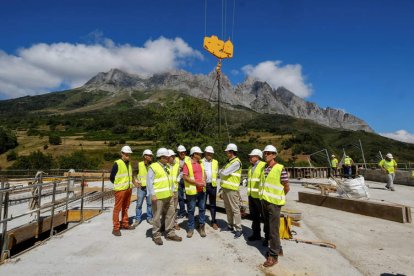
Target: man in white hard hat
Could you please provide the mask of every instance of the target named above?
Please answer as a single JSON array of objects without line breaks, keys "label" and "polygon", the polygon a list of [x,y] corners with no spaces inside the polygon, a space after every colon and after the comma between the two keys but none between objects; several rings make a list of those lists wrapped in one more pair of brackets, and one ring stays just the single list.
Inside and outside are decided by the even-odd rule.
[{"label": "man in white hard hat", "polygon": [[331,157],[331,172],[332,172],[331,174],[336,177],[337,175],[338,177],[338,160],[334,154],[332,154]]},{"label": "man in white hard hat", "polygon": [[212,146],[207,146],[204,151],[204,157],[202,160],[204,166],[206,177],[206,202],[208,197],[210,209],[211,219],[211,225],[214,230],[218,230],[218,226],[216,218],[216,204],[217,186],[218,164],[217,160],[213,159],[214,150]]},{"label": "man in white hard hat", "polygon": [[384,160],[383,158],[379,163],[379,165],[383,172],[387,174],[387,183],[385,187],[388,190],[395,191],[394,185],[395,173],[396,169],[397,171],[397,163],[393,157],[392,153],[387,153]]},{"label": "man in white hard hat", "polygon": [[185,161],[189,161],[190,157],[186,156],[186,148],[182,145],[177,146],[178,157],[176,157],[176,161],[179,165],[180,169],[179,176],[178,197],[179,208],[177,218],[183,218],[188,215],[187,214],[185,207],[185,193],[184,180],[182,177],[182,171]]},{"label": "man in white hard hat", "polygon": [[174,151],[170,149],[168,150],[170,155],[170,156],[168,160],[170,173],[170,178],[174,186],[173,197],[174,213],[174,226],[175,230],[180,230],[180,226],[178,225],[177,218],[177,212],[176,212],[178,204],[178,179],[180,168],[179,169],[179,164],[176,160],[176,155]]},{"label": "man in white hard hat", "polygon": [[272,145],[267,145],[263,151],[264,157],[266,164],[262,178],[262,184],[259,192],[264,215],[265,241],[264,245],[268,240],[269,246],[266,260],[262,266],[269,267],[278,263],[278,256],[282,256],[283,253],[280,242],[279,230],[280,224],[280,212],[283,205],[285,205],[286,199],[286,195],[289,191],[288,175],[283,165],[277,163],[276,159],[277,153],[277,149]]},{"label": "man in white hard hat", "polygon": [[163,245],[163,242],[161,238],[161,228],[164,224],[166,235],[166,239],[174,241],[182,241],[182,238],[176,235],[174,227],[174,214],[175,212],[172,198],[174,189],[174,186],[169,176],[168,159],[170,154],[167,148],[158,148],[156,155],[158,160],[150,165],[147,174],[147,191],[151,197],[153,210],[153,228],[152,230],[153,240],[156,245]]},{"label": "man in white hard hat", "polygon": [[185,162],[183,169],[183,177],[185,185],[185,190],[187,198],[188,221],[188,225],[187,238],[191,238],[193,236],[195,225],[195,220],[194,216],[195,212],[195,207],[198,206],[199,212],[199,231],[201,237],[206,237],[205,226],[205,196],[206,178],[202,161],[201,163],[202,150],[197,146],[191,147],[190,154],[191,160]]},{"label": "man in white hard hat", "polygon": [[147,174],[148,168],[152,162],[153,156],[153,152],[149,149],[145,149],[142,155],[144,160],[138,163],[138,171],[136,172],[137,178],[137,186],[136,184],[137,192],[136,213],[134,226],[140,225],[142,218],[142,207],[144,199],[146,200],[147,208],[146,220],[150,224],[152,224],[152,208],[151,199],[147,192],[146,181]]},{"label": "man in white hard hat", "polygon": [[228,230],[234,231],[235,235],[234,238],[238,238],[242,236],[241,216],[240,207],[240,201],[239,190],[241,179],[242,164],[240,160],[237,156],[238,149],[236,145],[232,143],[227,145],[225,150],[228,160],[225,166],[219,172],[221,180],[220,184],[223,191],[223,199],[227,216],[228,224]]},{"label": "man in white hard hat", "polygon": [[252,219],[252,227],[253,233],[247,240],[252,241],[261,240],[261,233],[260,224],[263,217],[262,207],[260,199],[259,190],[261,183],[262,177],[266,163],[262,161],[263,155],[261,150],[257,149],[253,149],[249,154],[249,158],[250,166],[248,170],[247,187],[247,191],[249,204],[250,216]]},{"label": "man in white hard hat", "polygon": [[[129,225],[128,216],[128,212],[132,190],[133,184],[133,175],[132,168],[130,160],[130,154],[132,154],[132,149],[127,145],[122,147],[121,152],[121,158],[115,161],[110,174],[110,181],[114,184],[115,202],[113,212],[113,229],[112,234],[116,236],[121,236],[120,229],[131,230],[136,227]],[[119,215],[120,211],[122,217],[120,224]]]}]

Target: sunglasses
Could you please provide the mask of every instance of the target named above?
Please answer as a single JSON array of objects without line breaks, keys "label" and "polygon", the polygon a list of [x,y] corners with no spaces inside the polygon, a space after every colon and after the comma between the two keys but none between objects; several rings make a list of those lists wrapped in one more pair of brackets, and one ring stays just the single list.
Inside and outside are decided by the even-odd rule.
[{"label": "sunglasses", "polygon": [[272,155],[276,153],[270,152],[264,152],[264,155]]}]

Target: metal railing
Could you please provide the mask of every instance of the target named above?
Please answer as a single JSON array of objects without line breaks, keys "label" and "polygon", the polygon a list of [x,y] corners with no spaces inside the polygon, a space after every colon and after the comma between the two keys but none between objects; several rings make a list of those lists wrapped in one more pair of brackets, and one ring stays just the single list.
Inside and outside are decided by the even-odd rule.
[{"label": "metal railing", "polygon": [[[85,202],[95,202],[101,198],[99,209],[104,211],[104,200],[113,197],[112,189],[105,191],[105,171],[100,171],[102,174],[100,178],[101,184],[100,191],[96,191],[89,193],[85,193],[85,188],[87,181],[96,180],[98,177],[76,177],[69,175],[64,178],[62,170],[62,174],[54,175],[48,175],[47,178],[53,178],[53,181],[43,183],[42,178],[16,178],[14,174],[10,174],[1,176],[0,197],[0,229],[2,229],[0,246],[1,248],[0,263],[10,256],[8,231],[9,231],[26,224],[30,221],[26,221],[19,225],[10,226],[10,222],[26,216],[31,216],[35,214],[35,219],[29,222],[37,221],[37,230],[34,237],[38,238],[41,233],[41,226],[44,218],[50,217],[49,228],[50,226],[49,237],[53,236],[55,232],[54,225],[55,212],[66,212],[65,224],[68,220],[67,216],[69,209],[77,207],[80,213],[80,224],[84,219]],[[17,214],[10,215],[10,208],[17,204],[22,203],[27,201],[30,203],[27,209]],[[20,184],[25,182],[27,185]],[[16,186],[15,183],[21,183]],[[46,202],[42,203],[43,199]]]}]

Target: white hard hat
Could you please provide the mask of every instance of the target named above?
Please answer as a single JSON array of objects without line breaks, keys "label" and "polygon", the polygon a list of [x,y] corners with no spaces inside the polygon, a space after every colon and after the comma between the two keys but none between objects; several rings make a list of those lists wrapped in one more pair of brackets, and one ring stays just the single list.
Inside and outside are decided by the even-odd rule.
[{"label": "white hard hat", "polygon": [[183,145],[179,145],[177,148],[177,151],[180,152],[185,152],[186,150],[186,149]]},{"label": "white hard hat", "polygon": [[201,147],[195,146],[191,148],[190,151],[190,156],[194,154],[194,153],[198,153],[202,154],[203,153],[201,149],[199,148]]},{"label": "white hard hat", "polygon": [[386,156],[387,157],[390,159],[393,159],[393,155],[391,153],[387,153]]},{"label": "white hard hat", "polygon": [[224,151],[230,151],[230,150],[234,151],[238,151],[237,148],[237,146],[235,144],[231,143],[230,144],[229,143]]},{"label": "white hard hat", "polygon": [[257,156],[261,158],[261,159],[263,158],[263,154],[261,150],[257,149],[253,149],[249,155],[250,156]]},{"label": "white hard hat", "polygon": [[214,155],[214,150],[212,146],[207,146],[204,151],[208,153],[213,153]]},{"label": "white hard hat", "polygon": [[146,149],[144,150],[142,155],[144,156],[145,155],[151,155],[152,157],[153,154],[151,150],[150,149]]},{"label": "white hard hat", "polygon": [[263,152],[272,152],[277,153],[277,151],[276,147],[275,147],[272,145],[268,145],[264,148]]},{"label": "white hard hat", "polygon": [[176,154],[175,153],[172,149],[168,149],[168,151],[170,156],[175,156]]},{"label": "white hard hat", "polygon": [[130,146],[126,145],[121,148],[121,152],[126,153],[132,153],[132,150]]},{"label": "white hard hat", "polygon": [[335,157],[335,155],[331,155],[331,157]]},{"label": "white hard hat", "polygon": [[156,156],[159,157],[164,156],[169,157],[170,155],[168,149],[164,148],[159,148],[157,151],[157,152]]}]

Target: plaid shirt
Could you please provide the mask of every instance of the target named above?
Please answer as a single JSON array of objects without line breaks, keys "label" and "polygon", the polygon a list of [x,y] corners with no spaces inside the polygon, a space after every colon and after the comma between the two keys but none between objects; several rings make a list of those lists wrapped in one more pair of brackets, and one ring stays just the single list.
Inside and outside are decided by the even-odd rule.
[{"label": "plaid shirt", "polygon": [[[281,174],[280,181],[282,183],[284,183],[288,182],[288,174],[284,167]],[[275,164],[271,166],[266,166],[264,170],[264,174],[266,178],[267,176],[270,172],[274,165],[275,165],[278,163],[275,163]]]}]

